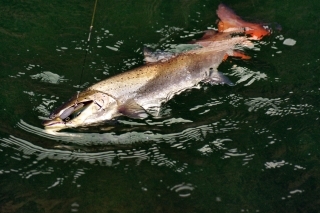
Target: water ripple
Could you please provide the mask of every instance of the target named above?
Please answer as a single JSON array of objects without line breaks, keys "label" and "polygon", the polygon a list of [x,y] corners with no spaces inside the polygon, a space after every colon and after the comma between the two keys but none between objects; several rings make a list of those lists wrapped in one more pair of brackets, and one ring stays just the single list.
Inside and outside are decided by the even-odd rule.
[{"label": "water ripple", "polygon": [[82,133],[60,132],[53,131],[40,128],[31,125],[22,120],[17,124],[18,127],[27,132],[52,140],[75,144],[83,146],[99,145],[124,144],[131,144],[139,142],[158,142],[165,141],[169,143],[174,143],[178,138],[180,142],[184,142],[192,140],[202,140],[207,134],[212,133],[218,133],[230,131],[238,128],[237,126],[239,122],[226,119],[221,119],[219,122],[202,125],[197,126],[197,124],[190,123],[191,126],[196,126],[188,128],[187,122],[185,125],[186,128],[180,132],[175,133],[161,134],[149,131],[140,132],[128,130],[121,134],[115,134],[114,132],[98,133]]},{"label": "water ripple", "polygon": [[237,84],[239,84],[243,82],[248,81],[244,86],[248,86],[255,82],[256,81],[262,80],[266,80],[267,79],[267,75],[266,74],[259,71],[252,71],[245,67],[242,67],[235,65],[231,68],[232,71],[231,76],[236,76],[240,78],[236,83]]},{"label": "water ripple", "polygon": [[[312,105],[305,103],[307,104],[289,104],[289,98],[284,99],[276,98],[272,99],[268,98],[256,97],[258,98],[249,98],[251,99],[245,101],[245,105],[249,106],[248,111],[250,112],[254,111],[258,111],[260,109],[267,108],[265,114],[272,116],[276,116],[295,115],[307,115],[310,110],[314,108]],[[283,107],[280,106],[284,104],[287,106]]]},{"label": "water ripple", "polygon": [[312,105],[308,104],[294,104],[287,106],[281,109],[282,108],[269,108],[266,113],[267,115],[274,116],[283,116],[291,114],[292,115],[307,115],[310,110],[314,108]]},{"label": "water ripple", "polygon": [[189,197],[191,194],[191,190],[192,192],[195,188],[192,184],[188,183],[184,183],[184,182],[180,184],[178,184],[170,188],[171,191],[174,191],[178,193],[180,197]]},{"label": "water ripple", "polygon": [[[165,143],[169,144],[172,149],[185,149],[192,145],[192,141],[204,141],[209,134],[226,132],[237,128],[237,122],[226,119],[221,119],[220,121],[203,125],[187,123],[181,125],[187,125],[184,130],[180,131],[163,134],[149,131],[125,131],[119,135],[113,132],[97,133],[73,132],[55,132],[36,127],[29,124],[22,120],[17,123],[17,127],[26,132],[41,138],[35,142],[28,141],[22,138],[12,135],[6,138],[0,138],[0,142],[1,151],[9,148],[15,151],[9,157],[16,161],[21,161],[27,159],[31,160],[30,166],[24,171],[18,170],[22,177],[28,179],[36,175],[46,175],[53,172],[49,166],[46,170],[32,167],[47,159],[53,160],[74,161],[83,161],[95,165],[113,166],[124,160],[133,160],[138,165],[143,161],[148,161],[151,165],[164,166],[180,173],[188,171],[188,164],[178,160],[174,156],[166,155],[157,144]],[[208,144],[204,144],[202,149],[198,150],[206,156],[209,152],[204,149],[213,151],[226,149],[225,144],[231,139],[217,139]],[[146,148],[132,149],[132,143],[142,143],[146,145]],[[59,185],[63,179],[56,179],[49,187],[53,187]],[[83,175],[84,171],[78,171],[75,177]],[[0,171],[2,173],[15,172],[13,171]],[[194,125],[195,127],[188,127],[188,125]]]},{"label": "water ripple", "polygon": [[284,101],[279,98],[273,99],[259,97],[255,98],[251,98],[244,103],[249,106],[248,112],[254,111],[258,111],[256,110],[266,107],[271,107],[276,110],[278,109],[279,105]]}]

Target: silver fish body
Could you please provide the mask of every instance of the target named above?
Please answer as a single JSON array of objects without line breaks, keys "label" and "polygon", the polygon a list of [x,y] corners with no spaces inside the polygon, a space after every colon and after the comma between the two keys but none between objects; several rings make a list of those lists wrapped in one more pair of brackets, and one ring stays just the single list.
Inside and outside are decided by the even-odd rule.
[{"label": "silver fish body", "polygon": [[148,116],[153,112],[160,108],[161,104],[169,100],[175,95],[180,93],[195,86],[200,82],[207,82],[213,84],[232,84],[227,78],[217,71],[218,67],[223,60],[226,54],[232,52],[236,45],[241,43],[247,39],[241,36],[233,37],[230,35],[229,39],[213,42],[205,47],[175,55],[164,61],[159,61],[142,66],[114,76],[93,85],[75,96],[52,113],[49,120],[43,123],[46,128],[52,128],[59,129],[82,126],[86,126],[112,119],[122,115],[134,118],[144,118]]},{"label": "silver fish body", "polygon": [[218,30],[207,30],[201,39],[191,42],[197,49],[189,49],[182,53],[157,51],[153,53],[146,49],[145,52],[145,58],[146,64],[142,66],[114,76],[100,82],[79,93],[54,111],[50,116],[51,120],[43,121],[45,128],[49,128],[57,130],[65,128],[93,125],[107,120],[111,120],[122,115],[134,118],[145,118],[159,109],[162,103],[169,100],[174,96],[199,84],[199,82],[206,82],[212,84],[233,84],[216,69],[227,56],[232,56],[247,59],[251,58],[241,51],[237,50],[237,45],[243,45],[245,41],[252,40],[258,40],[265,36],[269,35],[270,31],[260,24],[248,22],[244,20],[224,4],[220,4],[216,12],[220,20],[217,25]]}]

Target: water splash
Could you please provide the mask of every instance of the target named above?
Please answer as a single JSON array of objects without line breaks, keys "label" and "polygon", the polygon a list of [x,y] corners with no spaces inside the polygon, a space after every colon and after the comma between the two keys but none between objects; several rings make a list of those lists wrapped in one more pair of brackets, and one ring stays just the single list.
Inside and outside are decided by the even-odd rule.
[{"label": "water splash", "polygon": [[38,74],[32,75],[30,77],[33,79],[39,79],[40,81],[49,83],[56,84],[67,81],[68,80],[64,79],[64,76],[60,76],[57,74],[53,73],[49,71],[44,71]]}]

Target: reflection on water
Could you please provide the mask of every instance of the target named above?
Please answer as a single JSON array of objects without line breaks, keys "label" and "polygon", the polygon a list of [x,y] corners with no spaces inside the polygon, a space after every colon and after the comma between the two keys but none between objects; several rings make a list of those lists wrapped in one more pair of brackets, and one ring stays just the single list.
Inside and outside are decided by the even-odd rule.
[{"label": "reflection on water", "polygon": [[100,145],[132,144],[140,142],[159,142],[163,141],[169,143],[173,143],[177,141],[184,142],[190,140],[203,140],[203,137],[209,133],[223,133],[237,128],[237,122],[230,121],[223,118],[220,122],[211,123],[206,125],[201,125],[197,126],[197,124],[191,123],[191,126],[196,126],[195,127],[188,128],[188,123],[181,126],[187,128],[180,132],[176,132],[178,129],[165,128],[161,129],[164,131],[177,133],[162,134],[150,131],[154,127],[145,127],[148,131],[140,131],[145,129],[142,127],[126,127],[119,129],[124,132],[120,134],[115,134],[114,132],[98,133],[90,133],[90,128],[88,133],[81,133],[59,132],[44,129],[32,126],[22,120],[16,125],[21,129],[44,138],[62,142],[70,143],[83,146]]},{"label": "reflection on water", "polygon": [[[47,148],[41,147],[41,143],[36,145],[36,144],[14,136],[12,135],[8,138],[2,138],[1,146],[6,147],[10,147],[27,155],[37,156],[36,160],[41,160],[46,158],[60,160],[79,160],[92,163],[98,162],[103,165],[113,165],[115,161],[123,159],[135,159],[140,161],[147,160],[153,164],[164,165],[171,167],[175,165],[175,160],[168,158],[161,154],[156,144],[159,143],[168,143],[173,149],[186,149],[191,141],[202,141],[208,134],[217,133],[224,133],[238,128],[236,124],[224,119],[220,120],[222,121],[206,125],[202,125],[192,128],[187,128],[181,132],[164,134],[154,133],[150,131],[132,131],[122,130],[125,132],[117,135],[113,132],[99,133],[86,133],[56,132],[42,129],[28,124],[22,120],[16,125],[23,131],[39,136],[41,138],[59,142],[52,143],[52,148]],[[130,145],[135,143],[150,143],[151,147],[146,150],[130,150]],[[223,143],[227,141],[218,139],[218,141],[210,142],[216,149],[222,149]],[[199,151],[205,153],[202,147]],[[112,151],[102,151],[108,149]]]}]

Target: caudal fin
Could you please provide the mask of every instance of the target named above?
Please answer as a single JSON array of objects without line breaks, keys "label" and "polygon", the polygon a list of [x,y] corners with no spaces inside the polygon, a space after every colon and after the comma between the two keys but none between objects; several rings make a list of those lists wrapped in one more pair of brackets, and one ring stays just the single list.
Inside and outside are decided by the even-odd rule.
[{"label": "caudal fin", "polygon": [[240,29],[244,30],[245,34],[251,35],[252,37],[256,39],[260,39],[265,36],[271,33],[261,25],[257,23],[253,23],[249,22],[243,20],[240,16],[236,15],[234,11],[223,4],[219,4],[217,11],[217,14],[220,20],[218,24],[218,31],[220,32],[224,32],[237,31]]}]

